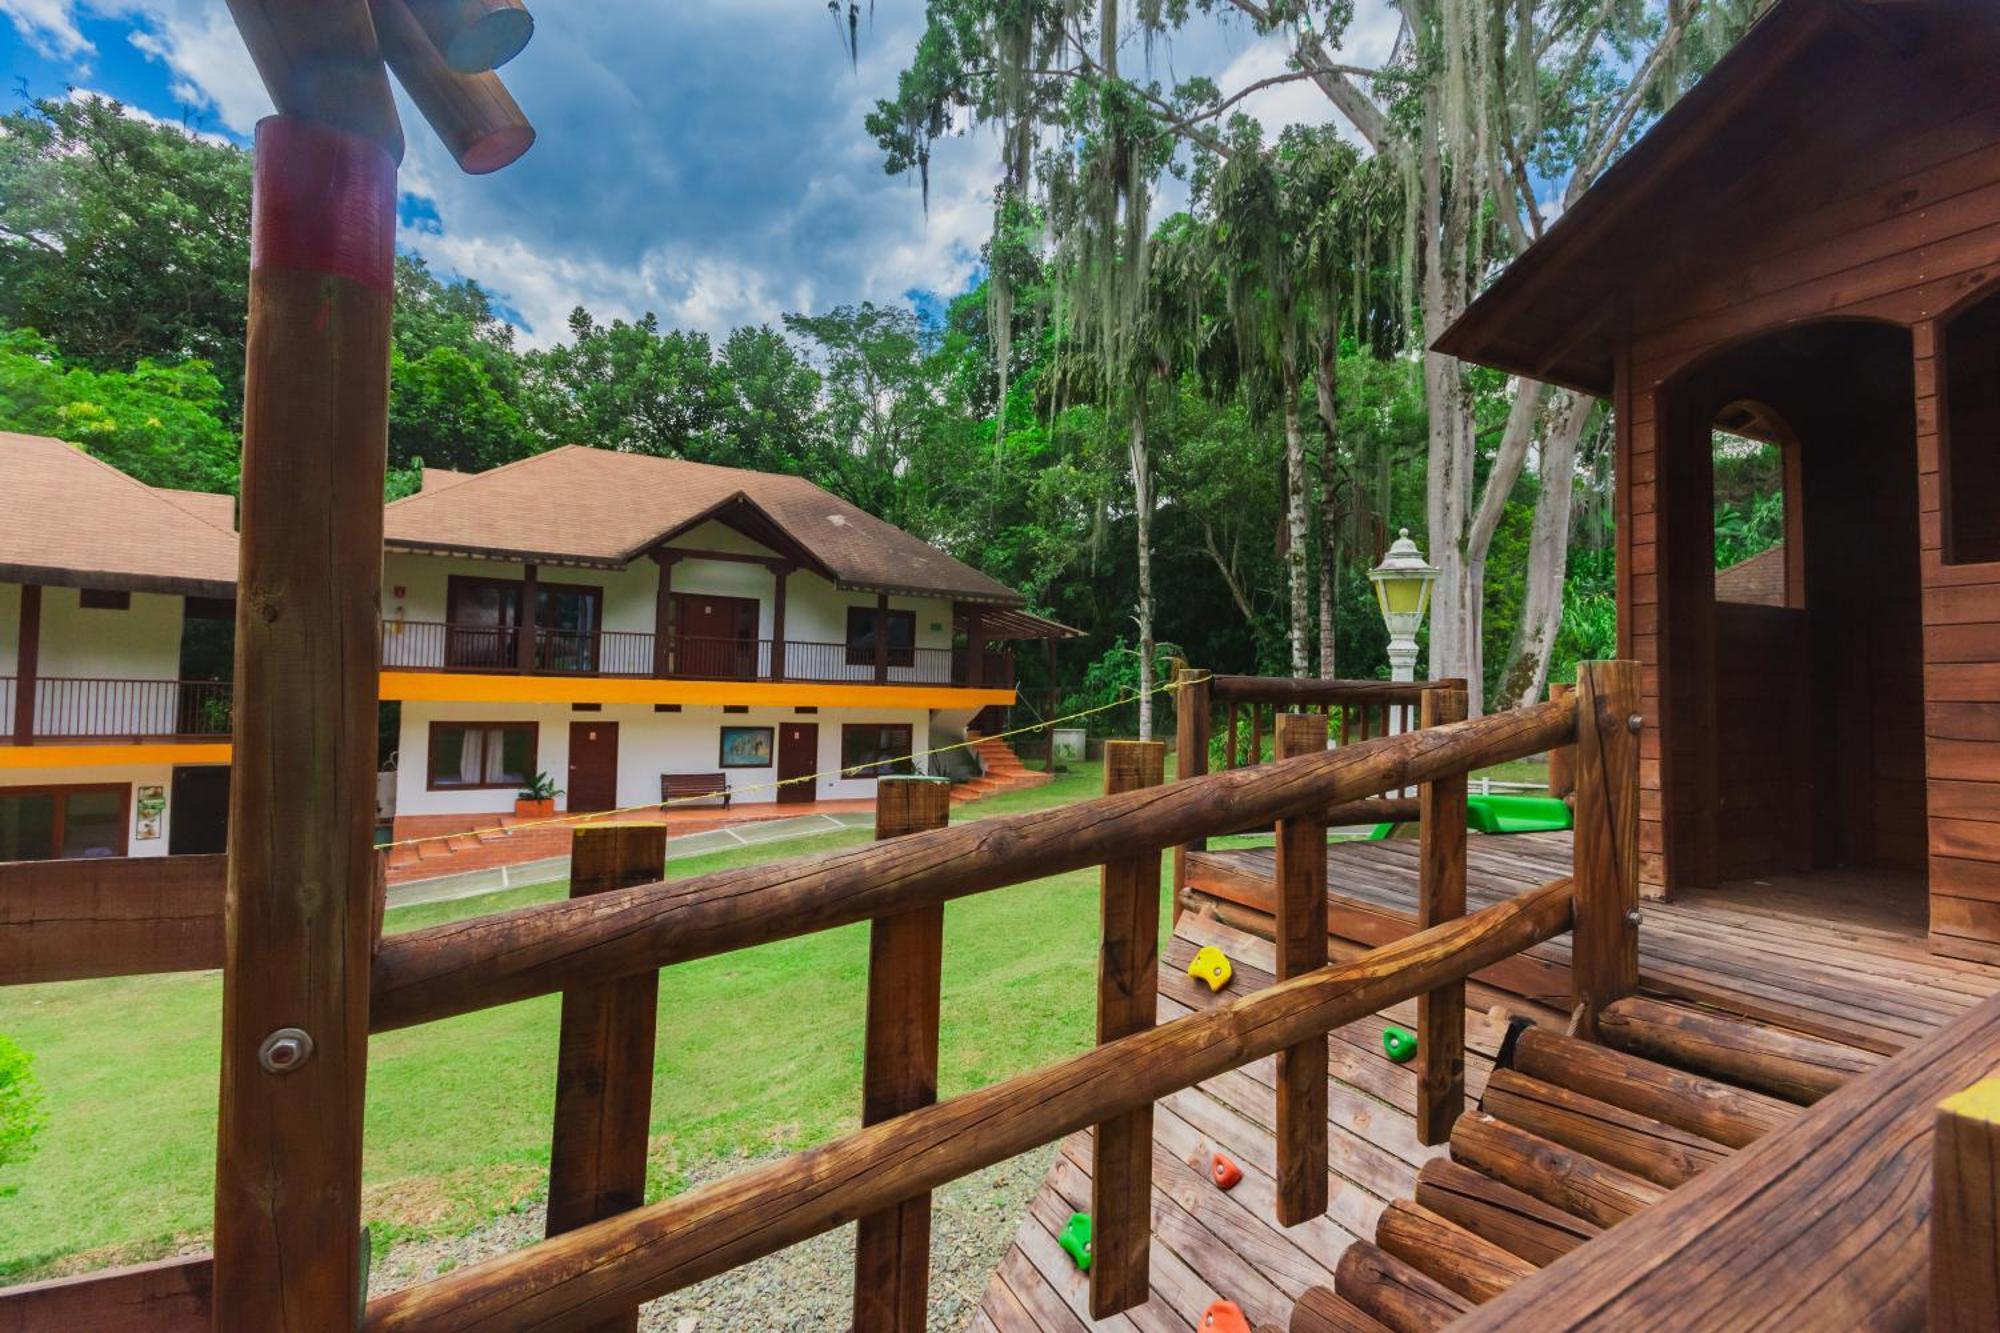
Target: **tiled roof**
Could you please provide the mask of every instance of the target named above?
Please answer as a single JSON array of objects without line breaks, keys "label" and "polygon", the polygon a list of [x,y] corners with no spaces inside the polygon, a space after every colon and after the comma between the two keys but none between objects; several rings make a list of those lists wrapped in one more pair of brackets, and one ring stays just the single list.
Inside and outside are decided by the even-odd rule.
[{"label": "tiled roof", "polygon": [[187,493],[155,491],[65,441],[0,431],[0,474],[6,485],[5,521],[0,523],[0,579],[68,586],[93,586],[231,596],[237,571],[236,539],[230,529],[190,511],[222,512],[229,497],[187,499]]},{"label": "tiled roof", "polygon": [[154,493],[179,508],[227,533],[234,534],[236,529],[235,497],[227,494],[160,488],[155,488]]},{"label": "tiled roof", "polygon": [[1721,602],[1779,607],[1787,606],[1785,546],[1781,543],[1732,566],[1716,571],[1714,599]]},{"label": "tiled roof", "polygon": [[661,541],[715,514],[748,505],[845,586],[858,589],[938,595],[1019,607],[1026,599],[1004,585],[804,479],[571,445],[391,503],[386,514],[386,543],[393,549],[471,552],[497,557],[619,566],[638,558]]}]

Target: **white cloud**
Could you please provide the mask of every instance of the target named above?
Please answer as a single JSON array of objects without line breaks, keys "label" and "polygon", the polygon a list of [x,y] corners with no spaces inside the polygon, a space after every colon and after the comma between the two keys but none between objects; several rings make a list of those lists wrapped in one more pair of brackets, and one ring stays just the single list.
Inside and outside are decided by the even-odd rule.
[{"label": "white cloud", "polygon": [[0,0],[0,13],[5,13],[23,40],[39,53],[51,59],[83,60],[95,52],[76,24],[73,4],[68,0]]}]

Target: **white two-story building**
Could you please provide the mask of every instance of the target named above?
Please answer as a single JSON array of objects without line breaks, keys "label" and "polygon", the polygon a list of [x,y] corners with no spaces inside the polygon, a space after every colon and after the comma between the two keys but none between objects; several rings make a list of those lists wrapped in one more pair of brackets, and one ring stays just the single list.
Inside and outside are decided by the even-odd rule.
[{"label": "white two-story building", "polygon": [[[713,805],[872,796],[876,775],[913,770],[930,747],[958,739],[979,712],[1015,702],[1012,657],[995,644],[1071,632],[1026,612],[1020,594],[802,479],[570,446],[478,475],[428,471],[421,493],[386,507],[381,698],[400,705],[393,755],[397,830],[427,832],[442,820],[505,816],[538,773],[560,789],[559,812],[647,808],[672,790]],[[217,850],[225,835],[234,546],[229,499],[149,489],[55,440],[0,435],[0,465],[23,521],[0,526],[0,859]]]}]

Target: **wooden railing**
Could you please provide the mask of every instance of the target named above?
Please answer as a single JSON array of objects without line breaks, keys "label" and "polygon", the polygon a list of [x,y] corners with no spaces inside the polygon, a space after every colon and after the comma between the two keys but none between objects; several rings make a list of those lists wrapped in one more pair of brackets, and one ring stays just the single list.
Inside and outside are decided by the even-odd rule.
[{"label": "wooden railing", "polygon": [[980,658],[976,675],[969,650],[933,647],[891,649],[879,664],[871,653],[839,642],[655,635],[649,632],[536,629],[531,646],[518,628],[398,620],[384,624],[383,666],[391,670],[566,674],[684,679],[959,685],[1010,688],[1014,680],[1012,654],[987,649]]},{"label": "wooden railing", "polygon": [[[1323,715],[1288,714],[1277,721],[1285,756],[1273,763],[1160,785],[1165,753],[1158,743],[1114,742],[1101,799],[947,828],[947,788],[920,778],[883,782],[875,846],[663,883],[659,836],[610,827],[577,831],[571,899],[382,938],[379,890],[368,1026],[380,1032],[557,991],[564,995],[551,1169],[550,1239],[369,1302],[364,1327],[371,1330],[631,1326],[637,1305],[858,1218],[856,1326],[866,1331],[920,1329],[928,1268],[928,1192],[944,1183],[1087,1126],[1098,1131],[1091,1308],[1101,1318],[1146,1299],[1152,1102],[1267,1055],[1279,1055],[1278,1214],[1295,1222],[1327,1207],[1326,1033],[1409,997],[1425,997],[1425,1101],[1434,1119],[1463,1104],[1463,1009],[1448,1005],[1467,975],[1574,928],[1577,985],[1587,1013],[1631,989],[1636,957],[1636,741],[1625,728],[1637,701],[1637,668],[1622,663],[1590,666],[1576,698],[1454,724],[1448,702],[1433,706],[1433,728],[1327,750]],[[865,921],[872,925],[862,1128],[835,1141],[654,1204],[638,1205],[652,1081],[656,973],[671,964]],[[1352,960],[1328,964],[1325,812],[1389,789],[1418,785],[1440,807],[1469,770],[1579,741],[1579,815],[1602,826],[1578,839],[1577,874],[1464,916],[1464,856],[1449,857],[1450,820],[1434,819],[1440,851],[1426,850],[1427,930]],[[1102,867],[1098,1045],[1088,1052],[946,1100],[935,1100],[943,906],[949,901],[1092,866]],[[1192,1016],[1155,1027],[1160,860],[1164,849],[1259,822],[1276,826],[1280,842],[1279,982]],[[62,976],[186,967],[189,947],[212,948],[207,926],[180,930],[163,953],[113,900],[145,897],[148,868],[94,863],[97,914],[5,912],[6,876],[0,876],[0,958],[13,961],[6,981],[45,980],[33,939],[62,937]],[[66,1307],[45,1286],[0,1293],[0,1325],[23,1308],[60,1321],[133,1284],[171,1288],[173,1308],[198,1311],[207,1282],[198,1257],[168,1270],[128,1270],[64,1284]],[[100,917],[117,959],[84,962]]]},{"label": "wooden railing", "polygon": [[33,681],[29,720],[21,718],[19,683],[12,677],[0,678],[0,735],[21,743],[31,740],[134,740],[180,738],[226,738],[231,734],[233,690],[229,682],[140,679],[41,677]]}]

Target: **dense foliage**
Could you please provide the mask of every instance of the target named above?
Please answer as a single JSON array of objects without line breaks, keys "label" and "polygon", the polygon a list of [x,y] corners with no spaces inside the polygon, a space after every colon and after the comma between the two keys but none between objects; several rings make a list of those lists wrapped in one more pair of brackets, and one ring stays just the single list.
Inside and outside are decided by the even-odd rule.
[{"label": "dense foliage", "polygon": [[9,1037],[0,1033],[0,1199],[13,1192],[4,1175],[7,1168],[17,1165],[33,1155],[38,1137],[46,1121],[41,1087],[34,1075],[30,1055]]},{"label": "dense foliage", "polygon": [[[1139,677],[1132,455],[1126,418],[1080,387],[1081,350],[1048,311],[1051,274],[1027,248],[1009,251],[1004,234],[991,255],[1005,291],[984,280],[927,319],[905,305],[862,303],[734,330],[725,337],[574,311],[561,342],[529,349],[478,283],[435,275],[417,254],[398,256],[390,415],[391,495],[413,492],[421,465],[479,471],[567,442],[803,475],[1024,590],[1036,609],[1090,633],[1062,647],[1059,671],[1071,705],[1100,703]],[[38,103],[0,119],[0,427],[64,437],[147,483],[221,492],[235,488],[241,411],[249,162],[243,150],[86,99]],[[1234,671],[1285,671],[1291,659],[1286,384],[1248,383],[1243,351],[1318,317],[1304,294],[1323,282],[1304,257],[1229,250],[1235,239],[1210,235],[1205,243],[1259,283],[1219,269],[1160,308],[1173,319],[1140,381],[1152,426],[1154,635],[1158,654]],[[1315,400],[1311,369],[1293,381],[1333,534],[1328,623],[1339,674],[1373,676],[1385,669],[1384,634],[1364,572],[1399,526],[1423,531],[1426,413],[1422,365],[1376,327],[1373,298],[1350,289],[1340,324],[1305,327],[1339,386],[1329,418]],[[1556,663],[1607,650],[1615,630],[1609,552],[1584,519]],[[1523,477],[1495,542],[1485,635],[1506,643],[1537,484]],[[1297,135],[1268,147],[1270,163],[1335,174],[1356,170],[1342,146]],[[1472,376],[1487,465],[1508,411],[1503,378]],[[1213,183],[1244,209],[1287,187],[1252,170],[1254,153]],[[1162,237],[1226,225],[1220,204],[1156,224]],[[1579,481],[1578,514],[1602,513],[1603,468]],[[1041,653],[1022,652],[1024,683],[1043,684]],[[1289,308],[1273,299],[1273,282],[1301,293]]]}]

